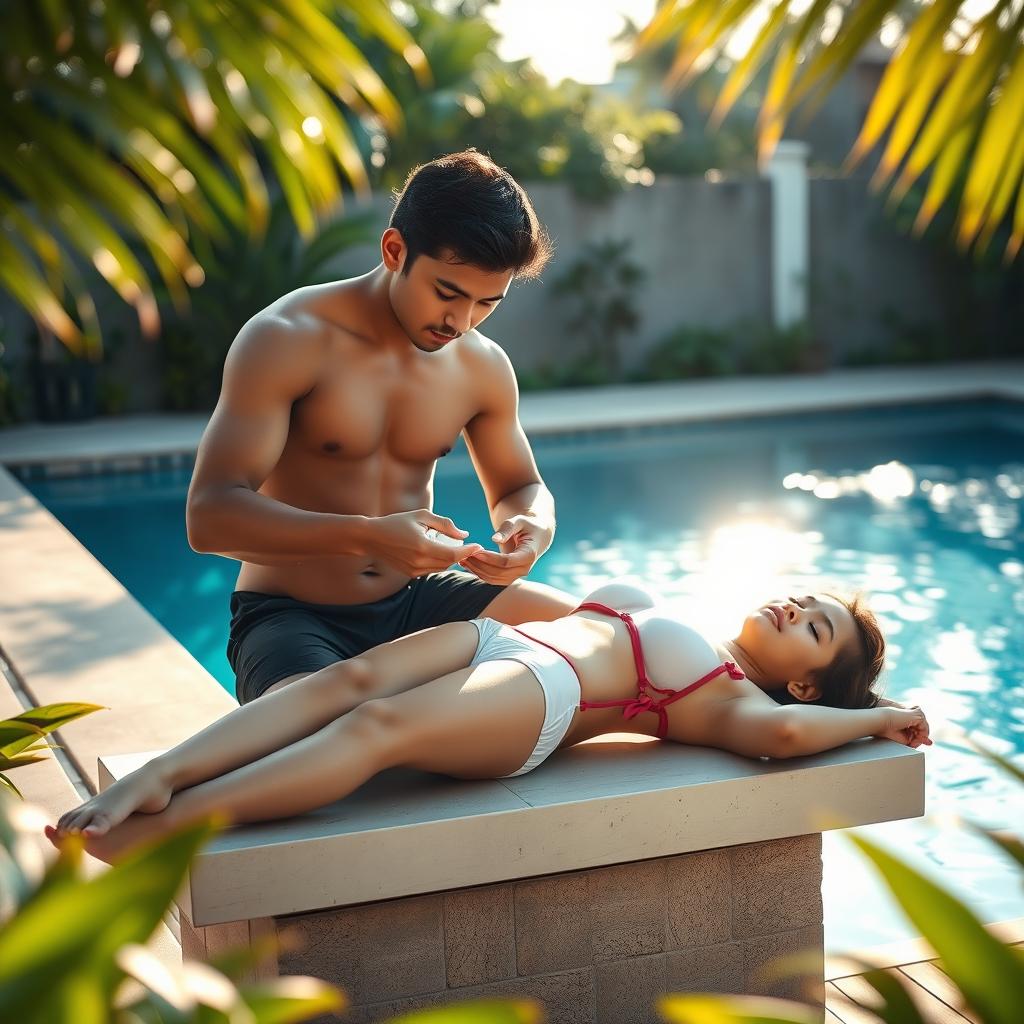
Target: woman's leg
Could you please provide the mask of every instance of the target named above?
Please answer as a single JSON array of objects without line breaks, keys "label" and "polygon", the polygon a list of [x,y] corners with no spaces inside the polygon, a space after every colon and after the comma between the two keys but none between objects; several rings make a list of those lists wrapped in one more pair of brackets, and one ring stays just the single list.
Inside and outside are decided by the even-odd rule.
[{"label": "woman's leg", "polygon": [[277,691],[236,709],[62,817],[50,837],[75,830],[98,836],[136,810],[154,814],[164,808],[174,792],[220,775],[304,738],[371,697],[391,696],[468,666],[477,648],[478,629],[467,621],[438,626],[373,648],[358,657],[328,667]]},{"label": "woman's leg", "polygon": [[176,794],[160,814],[136,814],[98,838],[86,834],[86,848],[94,855],[108,861],[132,846],[216,813],[236,824],[292,816],[340,799],[386,768],[403,765],[464,778],[495,778],[512,773],[526,762],[540,735],[545,713],[545,695],[529,669],[511,661],[496,661],[461,670],[393,697],[369,701],[309,736],[245,766]]}]

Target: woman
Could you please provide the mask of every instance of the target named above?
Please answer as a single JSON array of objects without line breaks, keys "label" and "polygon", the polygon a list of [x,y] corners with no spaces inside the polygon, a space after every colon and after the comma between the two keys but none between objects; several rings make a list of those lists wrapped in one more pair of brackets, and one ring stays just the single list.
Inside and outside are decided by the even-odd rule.
[{"label": "woman", "polygon": [[746,756],[792,757],[828,749],[860,737],[880,736],[915,747],[930,743],[928,722],[919,708],[880,705],[872,686],[882,665],[884,642],[873,616],[857,602],[825,594],[773,601],[747,616],[735,638],[715,644],[657,607],[647,591],[622,582],[598,587],[575,612],[552,622],[533,622],[514,628],[486,619],[446,624],[387,643],[343,664],[309,676],[232,712],[62,817],[48,837],[80,832],[90,853],[107,860],[139,842],[218,811],[235,824],[291,816],[342,798],[384,768],[402,765],[463,778],[502,778],[530,771],[555,750],[606,733],[627,731],[728,750]]}]

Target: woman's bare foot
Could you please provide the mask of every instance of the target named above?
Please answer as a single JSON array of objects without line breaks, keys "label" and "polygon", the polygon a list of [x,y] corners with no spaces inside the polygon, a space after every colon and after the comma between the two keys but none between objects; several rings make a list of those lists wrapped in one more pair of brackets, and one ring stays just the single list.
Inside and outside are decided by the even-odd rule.
[{"label": "woman's bare foot", "polygon": [[173,794],[173,787],[158,764],[150,762],[118,781],[77,808],[64,814],[58,821],[56,828],[47,828],[46,833],[52,842],[64,835],[77,833],[89,840],[104,835],[134,812],[153,814],[165,809]]}]

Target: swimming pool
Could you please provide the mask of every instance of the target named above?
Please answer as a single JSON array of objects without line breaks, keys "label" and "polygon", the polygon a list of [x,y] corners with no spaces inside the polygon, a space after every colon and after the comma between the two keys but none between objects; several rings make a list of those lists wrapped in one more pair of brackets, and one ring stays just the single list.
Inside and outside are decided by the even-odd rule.
[{"label": "swimming pool", "polygon": [[[964,730],[1005,754],[1024,754],[1024,545],[1020,513],[1024,491],[1024,406],[1006,402],[973,402],[823,415],[808,415],[542,438],[534,446],[545,477],[558,499],[560,528],[555,544],[536,569],[534,577],[579,595],[612,576],[634,574],[656,585],[682,611],[712,628],[778,591],[778,574],[813,584],[826,580],[867,588],[889,638],[887,693],[925,706],[934,723]],[[190,552],[185,539],[183,505],[189,470],[169,468],[140,473],[59,479],[23,475],[31,490],[224,686],[232,688],[223,650],[235,563]],[[869,827],[867,831],[908,852],[918,864],[957,888],[989,921],[1024,916],[1016,875],[996,854],[942,821],[942,813],[962,814],[998,828],[1020,827],[1024,798],[948,730],[928,753],[928,808],[938,822],[908,822]],[[832,949],[891,941],[909,933],[897,914],[864,894],[876,891],[873,879],[835,834],[826,834],[826,946]],[[492,532],[465,453],[457,449],[439,466],[435,507],[483,541]]]}]

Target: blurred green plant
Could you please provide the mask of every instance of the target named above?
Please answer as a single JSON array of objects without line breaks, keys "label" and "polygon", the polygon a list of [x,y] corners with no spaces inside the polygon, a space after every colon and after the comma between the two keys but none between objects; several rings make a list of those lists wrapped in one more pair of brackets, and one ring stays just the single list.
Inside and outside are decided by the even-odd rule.
[{"label": "blurred green plant", "polygon": [[243,1019],[259,1024],[299,1021],[344,1007],[345,999],[337,989],[313,978],[285,978],[253,983],[239,981],[268,952],[265,946],[246,953],[232,952],[211,965],[185,964],[176,971],[163,964],[145,946],[183,882],[192,857],[213,832],[212,824],[202,824],[140,849],[97,877],[87,878],[83,872],[81,841],[69,836],[50,865],[42,869],[40,814],[0,793],[0,871],[5,899],[0,937],[0,1002],[6,1019],[24,1024],[51,1024],[58,1021],[79,1024],[192,1024]]},{"label": "blurred green plant", "polygon": [[825,368],[825,353],[804,322],[785,328],[778,328],[760,321],[742,320],[726,328],[682,324],[653,346],[630,375],[634,381],[672,380],[740,374],[764,374],[806,372]]},{"label": "blurred green plant", "polygon": [[679,326],[652,347],[633,374],[633,379],[640,381],[657,380],[670,380],[727,375],[738,372],[738,362],[735,350],[735,339],[728,330],[683,324]]},{"label": "blurred green plant", "polygon": [[12,366],[7,350],[7,325],[0,325],[0,427],[10,425],[19,421],[21,413],[17,392],[12,377]]},{"label": "blurred green plant", "polygon": [[569,330],[583,338],[587,350],[585,358],[593,364],[596,372],[612,380],[620,378],[622,363],[620,339],[624,334],[637,328],[642,320],[637,298],[647,275],[643,268],[628,257],[633,242],[628,239],[608,239],[603,241],[587,243],[578,258],[552,282],[552,295],[566,299],[570,306]]},{"label": "blurred green plant", "polygon": [[331,281],[330,264],[349,247],[370,241],[373,218],[369,213],[349,214],[323,227],[312,240],[306,241],[298,233],[283,197],[273,201],[263,242],[254,246],[245,230],[232,230],[217,244],[203,243],[202,258],[206,273],[204,283],[193,291],[189,311],[167,319],[159,340],[162,401],[165,408],[178,411],[211,409],[216,402],[224,360],[231,342],[243,324],[275,298],[300,287]]},{"label": "blurred green plant", "polygon": [[487,2],[464,2],[444,7],[416,0],[408,4],[408,30],[424,52],[436,78],[431,88],[424,88],[397,59],[367,39],[366,48],[407,115],[405,131],[388,139],[380,132],[371,139],[376,150],[370,159],[380,168],[376,178],[383,187],[399,188],[411,167],[447,152],[472,146],[488,154],[520,181],[555,181],[567,183],[579,197],[599,202],[635,184],[650,183],[654,178],[646,163],[646,148],[679,133],[679,120],[671,111],[655,108],[648,101],[615,95],[569,80],[553,85],[527,61],[505,62],[494,52],[498,34],[480,14]]},{"label": "blurred green plant", "polygon": [[826,369],[826,359],[823,346],[817,343],[807,323],[802,321],[786,327],[778,327],[770,323],[759,321],[745,324],[739,329],[744,339],[741,361],[742,372],[754,374],[791,373]]},{"label": "blurred green plant", "polygon": [[96,360],[100,349],[100,326],[91,286],[78,268],[84,259],[122,299],[134,307],[144,334],[155,335],[160,319],[149,271],[128,242],[139,243],[178,310],[186,307],[189,288],[202,284],[204,269],[196,242],[221,239],[227,226],[249,231],[256,247],[270,216],[264,165],[270,166],[302,235],[311,238],[321,215],[338,207],[343,179],[360,189],[368,185],[351,118],[371,116],[394,131],[402,124],[401,108],[355,43],[329,18],[332,11],[343,10],[365,36],[378,40],[427,81],[425,58],[384,0],[297,0],[269,4],[259,0],[166,0],[158,7],[118,0],[97,4],[50,0],[28,15],[23,3],[0,6],[0,125],[0,286],[76,353]]},{"label": "blurred green plant", "polygon": [[0,788],[21,798],[21,793],[10,779],[2,773],[12,769],[45,760],[39,753],[54,747],[45,741],[46,735],[78,718],[104,708],[98,705],[82,703],[57,703],[32,708],[12,718],[0,720]]},{"label": "blurred green plant", "polygon": [[[961,901],[898,858],[862,836],[853,835],[852,840],[873,865],[902,910],[936,952],[941,969],[948,975],[961,996],[962,1006],[981,1024],[1019,1024],[1024,1003],[1024,955],[996,939]],[[821,1021],[821,1012],[791,1001],[707,995],[673,996],[664,997],[657,1006],[663,1018],[671,1024],[806,1024]],[[857,1006],[858,1019],[872,1017],[885,1024],[930,1024],[916,1007],[908,986],[896,975],[854,958],[844,958],[864,972],[860,976],[878,998],[877,1006]],[[995,832],[967,823],[968,830],[986,839],[1024,868],[1024,845],[1018,837]],[[973,742],[982,757],[1024,784],[1024,772],[1007,760]]]},{"label": "blurred green plant", "polygon": [[873,179],[876,187],[890,187],[892,201],[901,201],[917,181],[928,180],[913,229],[921,233],[947,200],[960,193],[956,238],[961,247],[984,251],[1007,216],[1013,220],[1005,258],[1014,259],[1024,243],[1024,6],[1011,0],[998,0],[971,13],[959,0],[933,0],[909,5],[898,0],[856,0],[845,5],[826,0],[777,0],[757,23],[762,6],[755,0],[723,4],[710,0],[664,0],[640,35],[639,45],[659,47],[672,40],[677,52],[666,81],[676,88],[687,83],[716,60],[738,33],[757,30],[743,56],[734,63],[710,118],[712,127],[720,125],[761,67],[774,55],[772,72],[759,110],[758,145],[762,158],[771,153],[796,107],[812,114],[869,41],[885,29],[898,41],[846,164],[851,168],[885,142]]},{"label": "blurred green plant", "polygon": [[520,392],[549,390],[553,389],[606,386],[616,382],[609,371],[602,363],[597,362],[589,355],[561,358],[557,361],[544,361],[533,369],[516,371]]},{"label": "blurred green plant", "polygon": [[624,28],[615,41],[629,54],[617,64],[615,76],[634,103],[670,109],[679,119],[680,131],[651,138],[644,147],[645,163],[655,175],[700,176],[713,169],[742,174],[757,174],[757,106],[765,84],[764,75],[759,75],[750,83],[741,103],[737,105],[727,122],[713,126],[707,124],[708,114],[727,76],[717,61],[684,90],[666,90],[664,84],[675,60],[675,42],[672,38],[637,49],[641,27],[626,17]]},{"label": "blurred green plant", "polygon": [[[74,836],[63,840],[57,857],[46,866],[42,843],[43,813],[0,792],[0,1002],[4,1020],[26,1024],[223,1024],[233,1020],[250,1024],[288,1024],[343,1010],[348,1002],[340,989],[314,978],[293,976],[252,981],[261,962],[279,949],[279,940],[271,939],[225,953],[208,964],[186,962],[176,968],[159,959],[144,945],[156,930],[180,888],[193,857],[216,830],[216,821],[202,823],[137,849],[103,873],[88,878],[83,869],[81,840]],[[393,1024],[539,1024],[542,1016],[538,1002],[527,999],[478,1001],[404,1016]]]}]

